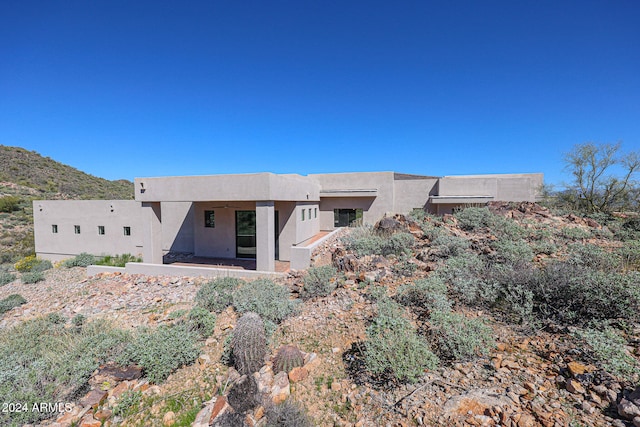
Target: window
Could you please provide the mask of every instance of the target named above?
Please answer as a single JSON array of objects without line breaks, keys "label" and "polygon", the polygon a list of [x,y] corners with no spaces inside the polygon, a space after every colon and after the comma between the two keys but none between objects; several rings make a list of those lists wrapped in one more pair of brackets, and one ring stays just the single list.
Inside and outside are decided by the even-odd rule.
[{"label": "window", "polygon": [[57,224],[53,224],[52,227],[52,233],[57,234],[58,232],[58,228]]},{"label": "window", "polygon": [[130,236],[131,234],[131,227],[129,226],[125,226],[123,227],[124,235],[126,236]]},{"label": "window", "polygon": [[76,234],[80,234],[81,232],[80,225],[74,225],[74,233]]},{"label": "window", "polygon": [[212,210],[205,210],[204,214],[205,220],[205,225],[203,225],[207,228],[215,228],[215,212]]},{"label": "window", "polygon": [[104,235],[105,233],[105,227],[103,226],[98,226],[98,234],[100,235]]},{"label": "window", "polygon": [[308,210],[308,218],[311,219],[312,217],[311,213],[312,209],[310,207]]},{"label": "window", "polygon": [[317,218],[317,208],[314,208],[314,218]]},{"label": "window", "polygon": [[334,209],[334,227],[342,227],[362,225],[363,213],[363,209]]},{"label": "window", "polygon": [[302,221],[306,220],[305,219],[305,209],[303,209],[301,210],[302,216]]}]

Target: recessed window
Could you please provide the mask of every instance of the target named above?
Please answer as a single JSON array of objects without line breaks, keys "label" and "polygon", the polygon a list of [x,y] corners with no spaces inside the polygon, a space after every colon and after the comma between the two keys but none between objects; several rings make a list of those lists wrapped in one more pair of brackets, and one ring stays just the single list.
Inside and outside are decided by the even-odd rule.
[{"label": "recessed window", "polygon": [[301,212],[301,218],[303,222],[305,219],[305,209],[302,209]]},{"label": "recessed window", "polygon": [[125,226],[124,225],[123,230],[125,236],[130,236],[131,234],[131,227],[129,226]]},{"label": "recessed window", "polygon": [[100,235],[104,235],[105,233],[105,227],[103,226],[98,226],[98,234]]},{"label": "recessed window", "polygon": [[312,213],[312,209],[310,207],[308,210],[308,218],[310,219],[312,218],[311,211]]},{"label": "recessed window", "polygon": [[57,234],[58,232],[58,226],[57,224],[53,224],[52,227],[52,233]]},{"label": "recessed window", "polygon": [[74,233],[76,234],[80,234],[81,232],[81,230],[80,225],[74,225]]},{"label": "recessed window", "polygon": [[205,210],[204,214],[205,220],[205,225],[203,225],[207,228],[215,228],[215,211],[211,210]]},{"label": "recessed window", "polygon": [[314,208],[314,218],[317,218],[317,208]]}]

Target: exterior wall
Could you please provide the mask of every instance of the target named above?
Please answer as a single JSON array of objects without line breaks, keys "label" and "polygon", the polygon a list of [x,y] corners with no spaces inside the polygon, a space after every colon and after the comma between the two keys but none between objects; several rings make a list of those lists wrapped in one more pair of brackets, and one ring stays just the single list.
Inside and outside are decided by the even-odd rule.
[{"label": "exterior wall", "polygon": [[535,202],[540,188],[543,183],[543,174],[508,174],[486,175],[454,176],[447,176],[440,179],[438,196],[492,196],[495,201],[524,201]]},{"label": "exterior wall", "polygon": [[363,222],[368,223],[374,223],[386,213],[391,213],[394,209],[394,172],[363,172],[361,173],[325,174],[313,174],[308,177],[315,179],[320,184],[322,191],[339,190],[377,189],[376,197],[338,197],[325,198],[321,196],[320,206],[321,214],[320,228],[324,230],[334,230],[333,209],[339,208],[352,209],[363,209]]},{"label": "exterior wall", "polygon": [[438,178],[428,177],[423,178],[407,179],[394,179],[394,213],[408,213],[417,208],[426,208],[429,200],[429,196],[433,194],[437,189]]},{"label": "exterior wall", "polygon": [[283,261],[289,261],[291,256],[291,248],[296,242],[296,202],[275,202],[275,210],[278,211],[279,223],[279,259]]},{"label": "exterior wall", "polygon": [[187,202],[161,202],[162,229],[162,247],[163,253],[173,252],[194,253],[194,207],[193,203]]},{"label": "exterior wall", "polygon": [[[256,207],[255,202],[247,202],[229,201],[227,202],[208,202],[204,203],[200,202],[194,203],[194,255],[205,257],[236,258],[235,214],[236,210],[255,210]],[[213,210],[215,213],[215,228],[206,228],[204,222],[205,221],[204,214],[204,210]],[[223,206],[230,206],[226,208]]]},{"label": "exterior wall", "polygon": [[[296,231],[294,244],[298,244],[312,237],[320,231],[320,212],[318,203],[297,203],[295,211],[296,225]],[[318,216],[315,218],[315,209],[318,209]],[[305,212],[304,220],[302,220],[302,212]],[[309,218],[309,210],[311,210],[311,218]]]},{"label": "exterior wall", "polygon": [[[55,261],[75,256],[80,253],[85,252],[95,255],[112,255],[128,253],[138,256],[142,254],[143,246],[143,227],[140,203],[135,201],[73,200],[58,200],[54,201],[33,201],[35,247],[36,253],[39,257]],[[131,236],[124,236],[124,226],[131,227]],[[98,235],[98,226],[105,226],[105,235]],[[80,226],[80,234],[75,234],[74,229],[75,224]],[[52,224],[57,225],[58,233],[52,233]]]}]

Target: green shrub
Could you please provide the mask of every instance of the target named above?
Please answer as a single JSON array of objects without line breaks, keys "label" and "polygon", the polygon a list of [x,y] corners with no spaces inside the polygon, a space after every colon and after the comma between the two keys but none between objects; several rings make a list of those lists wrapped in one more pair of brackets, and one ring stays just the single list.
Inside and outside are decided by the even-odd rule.
[{"label": "green shrub", "polygon": [[450,235],[442,234],[432,241],[431,246],[435,248],[437,254],[442,257],[446,257],[457,256],[463,253],[470,245],[468,240],[464,238],[456,236]]},{"label": "green shrub", "polygon": [[433,354],[428,345],[417,333],[409,321],[403,317],[400,308],[390,300],[385,299],[378,302],[378,313],[366,331],[367,339],[365,346],[365,365],[368,371],[375,376],[386,378],[391,381],[408,382],[416,382],[423,374],[425,369],[434,369],[438,364],[438,358]]},{"label": "green shrub", "polygon": [[14,308],[24,304],[28,301],[18,294],[11,294],[5,298],[0,301],[0,315],[1,315]]},{"label": "green shrub", "polygon": [[337,284],[336,276],[338,271],[332,266],[326,265],[327,266],[313,267],[309,268],[303,279],[304,286],[302,290],[302,297],[306,299],[312,298],[318,296],[327,296],[336,288]]},{"label": "green shrub", "polygon": [[398,256],[411,253],[411,249],[414,243],[414,237],[410,233],[400,232],[387,237],[378,235],[371,227],[358,227],[352,231],[343,241],[347,249],[355,252],[358,256],[375,255],[380,255],[387,256],[392,254]]},{"label": "green shrub", "polygon": [[174,371],[180,367],[196,360],[199,355],[198,334],[189,329],[188,325],[181,324],[173,326],[160,326],[156,330],[140,329],[137,338],[132,341],[118,358],[119,363],[125,365],[135,363],[143,367],[145,376],[153,383],[161,383]]},{"label": "green shrub", "polygon": [[243,284],[234,291],[232,295],[234,308],[240,313],[255,312],[263,319],[277,324],[297,311],[300,301],[290,299],[290,292],[286,287],[279,285],[268,279],[259,279]]},{"label": "green shrub", "polygon": [[216,321],[216,316],[206,309],[199,307],[195,307],[188,313],[187,320],[190,330],[198,333],[203,338],[210,337],[214,330]]},{"label": "green shrub", "polygon": [[19,205],[21,201],[20,197],[10,195],[6,195],[0,198],[0,212],[10,213],[19,209]]},{"label": "green shrub", "polygon": [[403,256],[396,264],[392,266],[392,270],[396,275],[404,277],[410,277],[414,274],[418,267],[416,264],[409,259]]},{"label": "green shrub", "polygon": [[2,286],[8,284],[12,282],[16,279],[16,275],[8,272],[6,271],[0,271],[0,286]]},{"label": "green shrub", "polygon": [[[125,332],[112,328],[109,323],[102,321],[89,322],[79,330],[71,330],[62,324],[50,322],[45,317],[27,321],[8,329],[0,330],[0,394],[5,401],[25,403],[29,407],[38,402],[61,402],[75,400],[88,390],[88,378],[99,365],[114,357],[131,337]],[[35,423],[50,416],[50,414],[30,411],[10,414],[0,413],[0,425],[21,425],[25,423]]]},{"label": "green shrub", "polygon": [[112,256],[111,255],[107,255],[95,260],[95,265],[99,265],[119,267],[125,267],[127,263],[132,262],[143,262],[142,258],[134,256],[128,253]]},{"label": "green shrub", "polygon": [[558,251],[558,247],[554,242],[547,240],[543,240],[534,243],[530,246],[535,254],[541,254],[552,255]]},{"label": "green shrub", "polygon": [[444,282],[449,284],[452,295],[461,301],[468,304],[476,303],[480,297],[485,287],[485,282],[483,279],[485,267],[481,259],[474,253],[466,252],[461,255],[449,258],[440,268],[436,270],[436,275],[441,278]]},{"label": "green shrub", "polygon": [[221,312],[227,307],[233,304],[233,292],[243,282],[239,279],[228,277],[215,279],[202,285],[195,297],[195,301],[197,305],[213,312]]},{"label": "green shrub", "polygon": [[68,268],[77,267],[86,267],[90,265],[94,265],[97,259],[93,255],[86,253],[82,253],[71,259],[64,260],[63,266]]},{"label": "green shrub", "polygon": [[430,324],[429,335],[439,356],[442,358],[450,360],[467,360],[482,355],[486,355],[494,344],[491,328],[486,325],[479,319],[466,318],[464,315],[447,311],[433,311],[429,317]]},{"label": "green shrub", "polygon": [[28,256],[23,258],[17,262],[15,263],[14,267],[17,271],[22,272],[28,272],[32,270],[33,266],[38,264],[41,261],[34,255],[30,255]]},{"label": "green shrub", "polygon": [[45,280],[45,275],[41,272],[26,272],[21,275],[21,279],[23,283],[28,284],[32,284]]},{"label": "green shrub", "polygon": [[[625,270],[640,270],[640,240],[632,240],[624,243],[622,247],[618,249],[618,255],[622,261],[622,265]],[[2,281],[0,278],[0,285]]]},{"label": "green shrub", "polygon": [[424,222],[421,226],[422,231],[424,235],[428,240],[432,242],[442,235],[447,235],[447,231],[443,227],[436,225],[438,223],[430,222]]},{"label": "green shrub", "polygon": [[632,382],[637,381],[640,368],[637,361],[630,355],[626,349],[626,342],[614,328],[607,327],[602,331],[590,328],[576,331],[574,335],[588,345],[595,357],[607,371],[617,376],[624,377]]},{"label": "green shrub", "polygon": [[505,239],[501,239],[492,243],[492,247],[496,250],[495,258],[497,262],[507,263],[515,265],[532,261],[534,254],[530,246],[525,241],[516,241]]},{"label": "green shrub", "polygon": [[405,284],[400,287],[396,296],[397,301],[404,305],[413,307],[423,311],[431,312],[432,311],[447,311],[451,309],[451,303],[446,296],[447,292],[447,287],[442,278],[436,275],[432,275],[427,278],[417,280],[413,283]]},{"label": "green shrub", "polygon": [[470,207],[454,212],[454,218],[456,218],[461,229],[468,231],[474,231],[478,229],[489,227],[492,223],[493,217],[494,216],[487,207]]},{"label": "green shrub", "polygon": [[586,239],[591,237],[591,232],[580,227],[565,227],[560,230],[560,236],[566,239],[571,240],[577,240]]},{"label": "green shrub", "polygon": [[142,392],[130,390],[125,390],[120,396],[116,405],[113,410],[113,415],[125,418],[134,414],[138,411],[140,404],[142,400]]},{"label": "green shrub", "polygon": [[595,270],[607,272],[612,272],[619,269],[620,265],[620,258],[615,254],[611,253],[596,245],[590,244],[583,244],[577,243],[568,246],[569,252],[568,262],[582,269],[589,270]]}]

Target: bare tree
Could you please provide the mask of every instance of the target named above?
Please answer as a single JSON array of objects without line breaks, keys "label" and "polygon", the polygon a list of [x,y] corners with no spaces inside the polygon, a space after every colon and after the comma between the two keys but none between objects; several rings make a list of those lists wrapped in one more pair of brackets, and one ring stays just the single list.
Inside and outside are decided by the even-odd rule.
[{"label": "bare tree", "polygon": [[590,142],[576,145],[571,152],[565,154],[566,168],[570,171],[574,178],[571,189],[578,207],[591,212],[608,212],[615,209],[624,209],[637,202],[632,197],[638,190],[637,185],[633,180],[635,174],[640,168],[640,156],[638,152],[620,153],[621,143],[612,144],[608,143],[598,145]]}]

